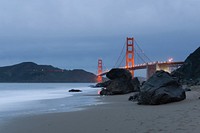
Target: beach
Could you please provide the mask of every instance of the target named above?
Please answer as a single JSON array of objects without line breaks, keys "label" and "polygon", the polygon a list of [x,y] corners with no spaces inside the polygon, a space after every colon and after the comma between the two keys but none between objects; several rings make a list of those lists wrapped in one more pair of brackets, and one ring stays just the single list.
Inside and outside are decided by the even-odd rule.
[{"label": "beach", "polygon": [[128,101],[129,96],[133,94],[113,96],[106,96],[98,97],[98,101],[106,103],[104,104],[96,105],[85,107],[85,109],[83,110],[71,112],[51,113],[47,114],[30,116],[16,118],[7,122],[0,126],[0,133],[81,133],[79,132],[89,133],[152,133],[159,132],[164,133],[199,133],[200,129],[200,103],[200,94],[199,87],[195,87],[190,91],[186,92],[187,98],[182,101],[168,104],[151,106],[149,105],[137,105],[137,103]]}]

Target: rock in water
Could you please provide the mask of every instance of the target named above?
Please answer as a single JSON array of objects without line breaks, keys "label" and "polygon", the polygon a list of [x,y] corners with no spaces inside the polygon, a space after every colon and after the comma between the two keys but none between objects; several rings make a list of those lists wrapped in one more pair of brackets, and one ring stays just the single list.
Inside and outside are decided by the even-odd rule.
[{"label": "rock in water", "polygon": [[182,88],[180,84],[175,80],[173,78],[170,74],[164,71],[157,71],[154,75],[147,80],[141,88],[138,97],[138,104],[145,104],[154,105],[165,104],[167,103],[180,101],[185,99],[186,97],[185,92]]},{"label": "rock in water", "polygon": [[77,89],[73,89],[69,90],[69,92],[83,92],[81,90]]},{"label": "rock in water", "polygon": [[195,85],[200,85],[200,46],[199,48],[195,50],[192,54],[190,54],[184,62],[184,64],[179,68],[173,72],[172,71],[172,75],[178,78],[182,84]]}]

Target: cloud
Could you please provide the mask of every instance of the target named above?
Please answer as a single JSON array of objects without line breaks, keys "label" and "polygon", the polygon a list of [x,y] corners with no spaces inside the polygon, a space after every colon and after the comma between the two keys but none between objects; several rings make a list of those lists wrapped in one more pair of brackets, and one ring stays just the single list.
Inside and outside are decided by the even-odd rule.
[{"label": "cloud", "polygon": [[[1,65],[15,63],[18,61],[31,60],[42,63],[46,63],[61,67],[78,68],[78,67],[92,70],[96,69],[97,59],[101,56],[107,66],[112,67],[115,63],[123,45],[124,45],[126,37],[134,36],[139,41],[141,46],[147,54],[154,60],[163,60],[172,54],[178,59],[183,60],[187,54],[199,46],[199,42],[200,26],[199,28],[200,18],[199,14],[200,10],[200,1],[196,0],[178,0],[174,1],[170,0],[115,0],[44,0],[12,0],[12,2],[5,0],[0,0],[0,44],[2,52],[0,53]],[[177,53],[175,49],[179,48]],[[71,62],[67,64],[62,62]]]},{"label": "cloud", "polygon": [[198,8],[200,3],[199,1],[179,0],[174,1],[168,0],[162,0],[158,1],[154,0],[142,1],[137,0],[133,1],[132,0],[118,1],[110,0],[108,1],[104,0],[100,1],[88,0],[83,1],[79,0],[70,1],[68,0],[31,0],[27,1],[23,0],[14,0],[10,2],[4,0],[1,4],[1,22],[0,20],[1,27],[5,33],[16,36],[16,34],[19,36],[33,35],[34,36],[55,36],[57,32],[57,36],[81,36],[85,36],[102,35],[104,32],[104,35],[120,35],[119,31],[124,34],[134,32],[145,33],[150,30],[154,30],[151,32],[155,32],[160,29],[164,31],[167,30],[177,29],[181,29],[182,26],[194,28],[192,25],[194,23],[199,23],[199,18],[198,13],[200,9]]}]

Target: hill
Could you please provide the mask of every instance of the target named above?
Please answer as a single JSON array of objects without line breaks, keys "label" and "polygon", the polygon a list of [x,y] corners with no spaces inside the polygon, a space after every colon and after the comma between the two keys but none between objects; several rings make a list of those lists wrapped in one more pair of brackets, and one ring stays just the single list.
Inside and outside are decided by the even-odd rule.
[{"label": "hill", "polygon": [[46,83],[50,82],[57,83],[72,82],[70,83],[85,82],[95,82],[96,80],[96,75],[95,75],[92,73],[85,71],[81,69],[69,70],[65,70],[54,67],[50,65],[39,65],[35,63],[31,62],[24,62],[22,63],[10,66],[0,67],[0,82],[18,82],[25,83],[29,82],[34,83]]},{"label": "hill", "polygon": [[200,47],[198,48],[192,53],[188,56],[184,62],[184,64],[179,68],[173,72],[172,73],[173,75],[179,79],[182,84],[196,85],[200,85]]}]

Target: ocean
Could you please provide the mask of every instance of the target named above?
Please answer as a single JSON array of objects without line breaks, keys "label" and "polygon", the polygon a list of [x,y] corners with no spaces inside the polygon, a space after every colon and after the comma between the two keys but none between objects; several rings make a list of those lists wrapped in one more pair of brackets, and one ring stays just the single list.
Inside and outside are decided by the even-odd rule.
[{"label": "ocean", "polygon": [[[102,104],[97,100],[98,95],[96,95],[98,92],[98,88],[92,88],[88,86],[93,85],[95,84],[87,83],[0,83],[0,122],[8,120],[13,118],[16,117],[28,115],[33,115],[49,113],[66,112],[74,111],[84,109],[85,106],[88,106],[98,104]],[[83,91],[81,92],[67,92],[71,89],[79,89]]]}]

